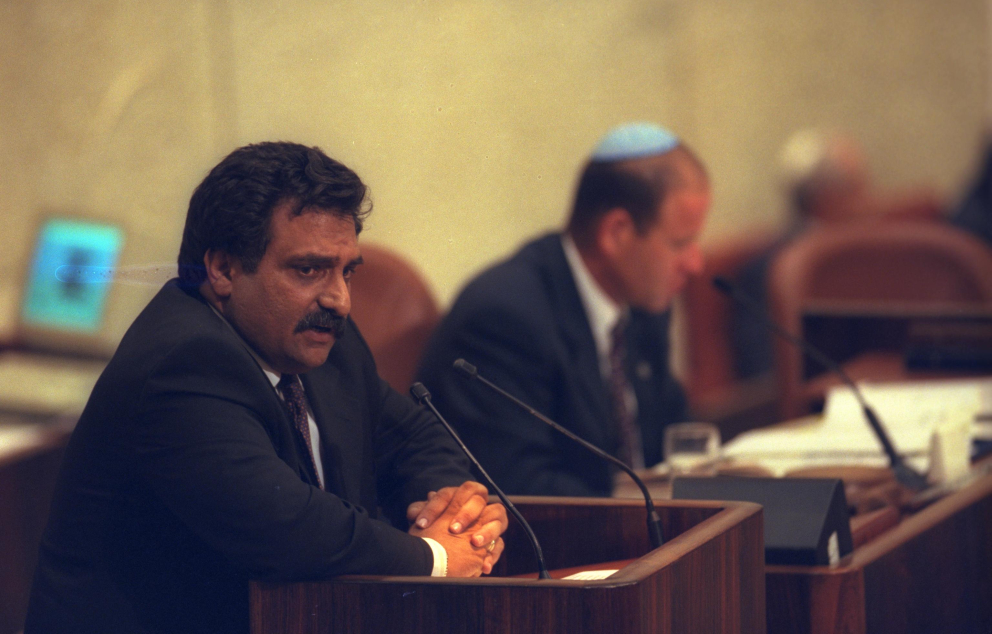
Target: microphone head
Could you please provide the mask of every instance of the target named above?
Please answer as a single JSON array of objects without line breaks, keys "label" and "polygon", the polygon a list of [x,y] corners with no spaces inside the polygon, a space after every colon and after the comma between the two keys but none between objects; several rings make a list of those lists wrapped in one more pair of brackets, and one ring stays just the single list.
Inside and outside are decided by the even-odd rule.
[{"label": "microphone head", "polygon": [[410,392],[414,399],[419,403],[423,403],[430,400],[431,396],[427,388],[422,383],[416,382],[410,388]]},{"label": "microphone head", "polygon": [[463,359],[459,358],[454,362],[453,367],[466,375],[470,378],[476,378],[478,375],[476,367]]},{"label": "microphone head", "polygon": [[731,282],[725,278],[720,276],[713,276],[712,281],[713,285],[720,291],[725,294],[730,295],[733,293],[734,288]]}]

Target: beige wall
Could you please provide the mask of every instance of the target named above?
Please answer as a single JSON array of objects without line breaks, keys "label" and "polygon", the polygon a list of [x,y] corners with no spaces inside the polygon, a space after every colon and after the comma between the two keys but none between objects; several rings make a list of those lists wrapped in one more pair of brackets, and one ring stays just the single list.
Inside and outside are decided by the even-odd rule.
[{"label": "beige wall", "polygon": [[[931,183],[949,195],[957,191],[973,167],[987,108],[989,57],[987,3],[983,0],[810,0],[636,0],[551,2],[463,0],[377,3],[320,1],[0,0],[0,203],[4,238],[0,258],[0,329],[11,331],[22,267],[40,214],[58,212],[118,220],[127,228],[125,267],[174,261],[189,193],[208,168],[237,145],[270,138],[314,143],[356,169],[371,186],[376,208],[365,238],[395,247],[421,267],[442,301],[447,303],[467,277],[529,237],[561,223],[582,158],[607,128],[626,119],[652,119],[678,130],[710,165],[717,195],[705,240],[781,223],[781,202],[772,175],[776,150],[793,129],[811,125],[844,126],[863,140],[880,184]],[[122,283],[113,290],[109,339],[118,337],[155,288]]]}]

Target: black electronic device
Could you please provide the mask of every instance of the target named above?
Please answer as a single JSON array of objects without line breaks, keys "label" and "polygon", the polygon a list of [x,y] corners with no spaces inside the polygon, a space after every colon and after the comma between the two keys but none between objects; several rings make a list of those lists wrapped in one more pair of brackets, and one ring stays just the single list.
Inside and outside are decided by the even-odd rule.
[{"label": "black electronic device", "polygon": [[853,550],[849,513],[842,481],[837,479],[792,478],[676,477],[673,483],[673,499],[750,501],[764,506],[764,529],[766,564],[787,565],[833,565]]}]

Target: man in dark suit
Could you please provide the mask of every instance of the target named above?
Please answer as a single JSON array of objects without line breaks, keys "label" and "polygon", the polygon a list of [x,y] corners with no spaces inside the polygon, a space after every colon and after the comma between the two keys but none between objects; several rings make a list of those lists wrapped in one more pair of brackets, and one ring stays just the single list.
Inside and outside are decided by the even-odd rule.
[{"label": "man in dark suit", "polygon": [[238,149],[213,169],[191,198],[179,259],[180,279],[168,283],[134,322],[96,386],[69,443],[43,542],[25,632],[248,632],[248,579],[289,581],[326,578],[347,573],[471,576],[489,572],[501,550],[507,516],[501,505],[489,505],[485,488],[471,480],[465,460],[433,417],[379,380],[370,351],[349,316],[351,274],[362,260],[356,239],[367,211],[366,187],[353,172],[316,149],[288,143],[266,143]]},{"label": "man in dark suit", "polygon": [[650,124],[627,124],[612,131],[602,141],[583,171],[566,232],[541,237],[467,284],[436,332],[421,365],[420,378],[432,391],[435,404],[448,414],[467,444],[502,488],[514,494],[604,496],[612,491],[611,469],[596,457],[475,382],[470,383],[450,370],[459,357],[478,367],[478,372],[587,440],[638,468],[661,461],[662,432],[667,423],[684,420],[686,398],[668,368],[668,307],[688,275],[700,272],[703,260],[696,242],[711,198],[705,170],[688,148],[669,132]]}]

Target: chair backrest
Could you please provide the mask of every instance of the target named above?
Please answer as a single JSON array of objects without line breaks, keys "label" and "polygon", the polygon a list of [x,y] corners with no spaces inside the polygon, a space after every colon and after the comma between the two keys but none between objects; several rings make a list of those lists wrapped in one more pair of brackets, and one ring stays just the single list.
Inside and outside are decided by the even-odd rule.
[{"label": "chair backrest", "polygon": [[419,358],[439,319],[439,310],[434,297],[417,271],[406,261],[384,247],[363,243],[361,248],[364,262],[356,271],[352,280],[352,317],[371,348],[380,375],[395,389],[405,394],[414,378]]},{"label": "chair backrest", "polygon": [[[774,319],[791,333],[802,336],[802,320],[805,309],[810,305],[827,301],[876,306],[888,304],[900,307],[973,304],[992,304],[992,250],[969,235],[947,226],[933,223],[904,222],[900,223],[860,223],[816,229],[799,238],[780,252],[771,265],[768,278],[770,307]],[[775,362],[782,400],[781,414],[787,419],[806,412],[802,394],[803,354],[787,342],[776,339],[775,344]]]},{"label": "chair backrest", "polygon": [[713,287],[712,280],[716,275],[732,280],[736,278],[744,265],[770,248],[776,238],[769,234],[730,239],[704,248],[704,272],[700,275],[689,279],[681,297],[685,315],[685,325],[687,337],[685,386],[691,402],[697,406],[723,393],[738,380],[732,339],[733,307],[729,299]]}]

